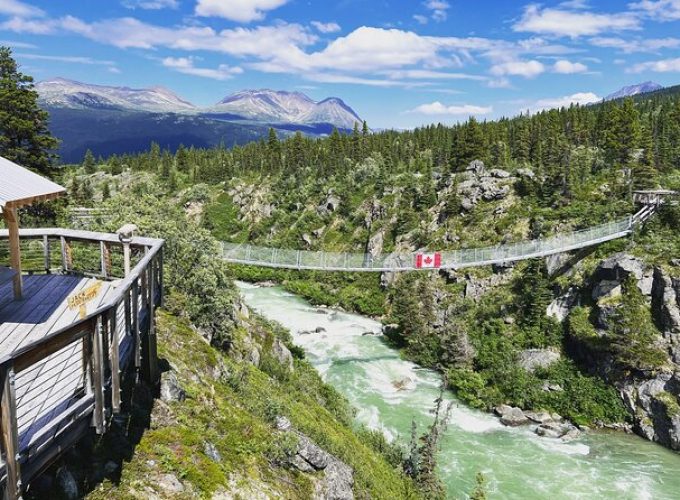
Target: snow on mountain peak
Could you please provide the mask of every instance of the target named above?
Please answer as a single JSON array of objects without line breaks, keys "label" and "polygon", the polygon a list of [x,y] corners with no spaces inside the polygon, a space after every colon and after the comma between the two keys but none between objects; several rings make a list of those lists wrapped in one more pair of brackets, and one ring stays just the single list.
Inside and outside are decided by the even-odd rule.
[{"label": "snow on mountain peak", "polygon": [[195,107],[166,88],[160,87],[141,89],[88,84],[63,78],[54,78],[36,84],[36,89],[43,104],[54,107],[81,109],[97,108],[155,112],[178,112],[193,111]]},{"label": "snow on mountain peak", "polygon": [[329,123],[339,128],[348,129],[353,128],[355,122],[362,122],[355,112],[339,98],[332,97],[316,102],[304,93],[299,92],[277,91],[266,89],[258,90],[244,90],[227,96],[211,108],[211,112],[237,115],[250,120],[274,123],[313,124],[324,123]]},{"label": "snow on mountain peak", "polygon": [[159,86],[143,89],[88,84],[63,78],[55,78],[38,83],[36,87],[42,104],[48,107],[78,109],[103,109],[150,112],[157,113],[204,113],[236,116],[242,119],[271,124],[290,124],[305,125],[330,124],[342,129],[353,129],[355,122],[361,123],[359,116],[345,103],[337,97],[331,97],[318,102],[301,92],[278,91],[269,89],[248,89],[237,92],[226,97],[210,108],[202,109],[181,98],[167,88]]},{"label": "snow on mountain peak", "polygon": [[629,86],[625,86],[617,91],[607,96],[604,100],[612,100],[660,90],[665,87],[655,82],[649,81],[645,82]]}]

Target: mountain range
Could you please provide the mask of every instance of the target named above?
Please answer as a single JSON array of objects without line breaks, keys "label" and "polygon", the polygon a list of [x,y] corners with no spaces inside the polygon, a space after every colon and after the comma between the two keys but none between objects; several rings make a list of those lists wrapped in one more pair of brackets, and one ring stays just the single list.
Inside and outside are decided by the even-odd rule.
[{"label": "mountain range", "polygon": [[143,151],[153,142],[174,150],[180,145],[207,147],[223,144],[231,146],[256,140],[266,135],[270,127],[275,128],[284,138],[297,130],[312,136],[327,135],[335,128],[341,131],[349,131],[362,120],[355,111],[340,99],[332,97],[317,102],[303,93],[269,90],[244,90],[228,96],[210,107],[200,107],[180,97],[170,90],[160,86],[140,89],[89,84],[62,78],[54,78],[36,84],[40,105],[50,113],[50,130],[61,142],[59,154],[63,162],[79,162],[87,150],[102,156]]},{"label": "mountain range", "polygon": [[665,87],[655,82],[649,81],[642,83],[623,87],[617,91],[606,96],[605,100],[613,100],[637,95],[661,90]]},{"label": "mountain range", "polygon": [[[145,151],[153,141],[174,151],[180,144],[198,147],[209,147],[223,144],[229,147],[264,138],[271,127],[283,137],[299,131],[311,136],[328,135],[334,128],[347,132],[362,121],[358,114],[341,99],[333,97],[315,101],[303,93],[265,89],[240,91],[225,97],[213,105],[201,108],[182,98],[170,90],[159,86],[140,89],[89,84],[61,78],[54,78],[36,84],[40,105],[50,113],[50,130],[61,142],[59,154],[63,162],[79,162],[89,148],[96,155],[109,155]],[[654,82],[648,82],[627,86],[607,96],[604,100],[612,100],[659,91],[665,88]]]}]

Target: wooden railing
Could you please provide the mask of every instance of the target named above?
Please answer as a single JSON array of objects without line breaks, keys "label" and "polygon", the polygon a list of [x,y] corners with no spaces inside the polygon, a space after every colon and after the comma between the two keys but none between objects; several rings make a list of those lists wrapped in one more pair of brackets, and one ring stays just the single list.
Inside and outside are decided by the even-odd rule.
[{"label": "wooden railing", "polygon": [[[121,410],[121,375],[133,367],[140,371],[148,382],[156,383],[158,379],[154,309],[163,303],[163,240],[135,237],[121,242],[118,235],[61,229],[29,229],[21,231],[23,271],[30,273],[62,273],[96,277],[108,281],[116,281],[102,304],[83,318],[65,327],[48,332],[44,337],[0,357],[0,445],[3,463],[0,478],[4,485],[6,498],[19,498],[23,487],[73,444],[92,426],[100,435],[106,431],[111,416]],[[40,390],[40,377],[50,377],[49,370],[56,367],[66,372],[60,379],[76,380],[67,389],[69,393],[54,396],[55,409],[36,421],[39,410],[34,408],[45,404],[44,390]],[[0,231],[0,258],[7,231]]]}]

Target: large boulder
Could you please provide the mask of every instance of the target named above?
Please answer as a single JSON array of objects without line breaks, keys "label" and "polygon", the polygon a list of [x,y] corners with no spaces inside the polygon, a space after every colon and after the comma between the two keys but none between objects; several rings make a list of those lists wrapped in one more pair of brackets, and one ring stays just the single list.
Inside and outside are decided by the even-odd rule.
[{"label": "large boulder", "polygon": [[521,409],[516,407],[512,407],[507,405],[499,405],[494,409],[495,413],[500,417],[500,422],[507,426],[518,426],[528,424],[529,420]]},{"label": "large boulder", "polygon": [[366,251],[367,254],[371,255],[371,257],[375,257],[381,254],[383,249],[384,241],[384,236],[385,234],[384,229],[380,229],[370,238],[367,244]]},{"label": "large boulder", "polygon": [[518,364],[528,372],[533,372],[538,368],[546,368],[561,359],[561,355],[558,351],[550,349],[529,349],[521,351],[518,355]]},{"label": "large boulder", "polygon": [[289,371],[293,371],[293,357],[289,349],[285,346],[281,340],[275,339],[272,345],[271,352],[272,356],[279,362],[279,364],[285,368]]},{"label": "large boulder", "polygon": [[324,500],[350,500],[354,499],[353,488],[354,483],[353,470],[349,466],[317,445],[302,433],[298,433],[298,444],[297,453],[291,458],[291,465],[302,472],[311,473],[323,471],[323,479],[316,483],[313,499]]},{"label": "large boulder", "polygon": [[625,253],[617,253],[601,262],[598,266],[592,278],[596,281],[610,281],[623,282],[632,274],[638,280],[642,280],[645,274],[649,274],[644,262],[640,259]]},{"label": "large boulder", "polygon": [[548,306],[546,310],[546,315],[555,319],[561,323],[566,319],[572,308],[578,303],[578,290],[571,286],[566,292],[553,300]]},{"label": "large boulder", "polygon": [[160,399],[165,402],[180,401],[180,402],[186,400],[186,393],[181,386],[174,371],[168,371],[161,374],[160,391]]}]

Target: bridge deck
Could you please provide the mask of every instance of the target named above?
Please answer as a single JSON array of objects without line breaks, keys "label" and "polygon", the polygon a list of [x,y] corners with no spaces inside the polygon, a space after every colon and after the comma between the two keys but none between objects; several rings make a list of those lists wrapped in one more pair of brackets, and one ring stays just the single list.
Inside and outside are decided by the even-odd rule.
[{"label": "bridge deck", "polygon": [[[463,249],[439,252],[441,263],[437,268],[446,269],[455,269],[511,262],[572,251],[628,236],[636,225],[643,223],[656,209],[652,206],[647,206],[632,216],[583,230],[561,233],[541,239],[483,248]],[[262,247],[244,244],[222,243],[223,259],[231,263],[278,268],[331,271],[370,272],[428,270],[432,268],[420,268],[416,266],[416,253],[398,253],[378,255],[297,250]]]},{"label": "bridge deck", "polygon": [[[24,277],[24,296],[22,300],[13,300],[12,282],[0,286],[0,356],[11,353],[44,337],[51,332],[75,323],[80,311],[67,308],[67,298],[95,282],[93,278],[64,275],[36,275]],[[71,403],[76,393],[84,388],[84,372],[82,363],[82,343],[73,343],[17,376],[16,385],[16,410],[20,444],[25,447],[41,428],[43,423],[51,421],[53,416],[65,410]],[[98,294],[88,305],[88,310],[93,310],[103,304],[114,289],[111,282],[103,282]]]}]

